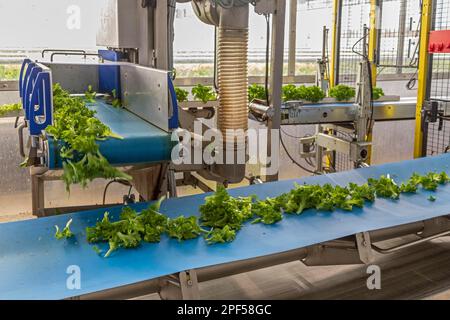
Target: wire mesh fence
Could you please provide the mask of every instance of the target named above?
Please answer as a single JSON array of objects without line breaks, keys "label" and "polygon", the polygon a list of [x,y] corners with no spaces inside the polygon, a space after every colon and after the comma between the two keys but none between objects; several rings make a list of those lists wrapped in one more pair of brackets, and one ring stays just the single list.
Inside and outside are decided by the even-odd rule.
[{"label": "wire mesh fence", "polygon": [[378,69],[377,70],[378,74],[383,73],[393,74],[410,73],[417,69],[420,26],[421,0],[395,0],[387,1],[385,0],[381,2],[379,36],[378,43],[379,41],[377,60]]},{"label": "wire mesh fence", "polygon": [[[450,107],[450,102],[448,102],[450,95],[450,54],[443,54],[434,54],[430,55],[429,79],[428,86],[429,86],[428,95],[428,100],[437,100],[439,104],[439,112],[445,115]],[[444,118],[433,123],[428,123],[424,137],[426,155],[434,155],[443,153],[448,151],[450,143],[450,122]],[[446,0],[434,0],[433,5],[432,30],[446,30],[450,29],[450,3]]]},{"label": "wire mesh fence", "polygon": [[[418,61],[418,51],[420,28],[421,0],[380,0],[376,13],[379,23],[376,28],[379,28],[376,54],[377,76],[381,73],[388,74],[416,73]],[[362,53],[363,49],[364,26],[370,27],[370,0],[342,0],[342,5],[340,19],[340,41],[338,55],[338,69],[336,83],[340,84],[355,85],[359,63],[362,57],[356,53]],[[335,171],[342,171],[352,169],[353,165],[348,156],[335,152],[333,161]],[[347,132],[336,130],[336,136],[348,140]]]},{"label": "wire mesh fence", "polygon": [[354,85],[356,81],[356,76],[358,69],[358,64],[360,60],[360,56],[356,52],[363,52],[363,43],[364,25],[369,26],[370,10],[370,0],[343,0],[341,5],[340,26],[340,35],[338,57],[338,71],[336,80],[336,84],[347,84]]}]

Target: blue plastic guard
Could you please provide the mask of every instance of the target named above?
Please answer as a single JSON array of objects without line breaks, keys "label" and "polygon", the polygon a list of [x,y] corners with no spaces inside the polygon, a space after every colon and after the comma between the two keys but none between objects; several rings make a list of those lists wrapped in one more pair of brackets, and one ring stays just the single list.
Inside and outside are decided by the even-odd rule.
[{"label": "blue plastic guard", "polygon": [[[396,226],[450,214],[450,183],[434,192],[420,190],[417,194],[403,195],[398,201],[377,198],[375,202],[349,212],[337,210],[333,212],[320,212],[311,209],[299,216],[285,214],[284,219],[275,225],[247,224],[239,231],[234,242],[225,244],[207,245],[202,238],[181,242],[163,236],[160,243],[154,244],[145,243],[136,249],[120,250],[105,258],[99,256],[85,240],[85,227],[94,225],[103,215],[105,209],[95,210],[33,220],[0,224],[0,299],[60,299],[99,291],[155,278],[185,270],[194,269],[279,253],[367,231]],[[344,185],[350,182],[363,183],[370,177],[378,177],[383,174],[389,174],[398,181],[406,180],[413,172],[424,173],[431,171],[449,171],[450,154],[382,165],[339,173],[294,180],[268,183],[229,190],[233,196],[255,194],[261,198],[276,196],[293,188],[294,182],[312,184],[330,183]],[[182,215],[198,215],[198,209],[207,194],[169,199],[163,202],[161,211],[171,217]],[[58,241],[54,237],[54,225],[64,226],[69,218],[73,218],[72,230],[75,234],[75,239]],[[68,266],[79,266],[81,273],[81,289],[69,290],[66,286]],[[108,208],[112,217],[117,217],[122,207]],[[139,204],[132,206],[138,209],[146,208],[148,204]],[[427,200],[430,194],[436,195],[436,202]],[[101,249],[106,253],[107,244],[101,244]]]},{"label": "blue plastic guard", "polygon": [[[116,108],[107,104],[102,100],[97,100],[96,104],[88,104],[88,107],[96,111],[96,117],[105,124],[110,127],[114,133],[120,135],[123,139],[110,138],[104,141],[98,141],[100,151],[108,160],[112,165],[121,165],[170,161],[172,148],[174,144],[171,140],[171,134],[160,129],[122,108]],[[48,168],[53,169],[62,167],[61,159],[59,156],[59,144],[51,137],[49,137],[48,144],[49,148],[48,155]]]}]

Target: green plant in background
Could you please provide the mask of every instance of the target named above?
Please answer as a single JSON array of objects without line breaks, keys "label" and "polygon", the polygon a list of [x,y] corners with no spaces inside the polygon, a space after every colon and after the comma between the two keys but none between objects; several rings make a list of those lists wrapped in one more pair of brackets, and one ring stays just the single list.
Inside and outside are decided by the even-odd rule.
[{"label": "green plant in background", "polygon": [[251,102],[256,99],[259,100],[266,100],[267,98],[265,87],[257,84],[252,84],[248,89],[248,98],[249,102]]},{"label": "green plant in background", "polygon": [[322,89],[317,86],[306,86],[302,85],[298,87],[292,84],[282,86],[282,98],[284,102],[289,101],[303,100],[308,101],[315,103],[321,100],[326,96]]},{"label": "green plant in background", "polygon": [[346,85],[340,84],[333,87],[329,90],[329,96],[334,98],[338,101],[347,101],[355,97],[356,92],[354,88]]},{"label": "green plant in background", "polygon": [[325,93],[324,92],[321,88],[317,86],[313,86],[303,87],[302,89],[302,86],[299,88],[302,96],[302,99],[308,101],[315,103],[321,100],[325,97]]},{"label": "green plant in background", "polygon": [[131,180],[131,177],[110,165],[106,158],[104,158],[100,152],[96,141],[111,138],[121,139],[121,137],[113,133],[109,127],[105,125],[94,116],[96,112],[87,108],[82,98],[77,97],[73,97],[58,84],[55,84],[53,88],[53,125],[48,126],[45,130],[48,134],[53,136],[56,142],[60,142],[62,146],[60,152],[62,159],[64,172],[62,178],[65,183],[68,192],[71,184],[80,184],[85,188],[88,182],[96,178],[112,179],[117,178]]},{"label": "green plant in background", "polygon": [[0,65],[0,80],[18,80],[19,78],[21,65],[9,64],[2,64],[4,65]]},{"label": "green plant in background", "polygon": [[302,99],[300,91],[296,86],[292,84],[287,84],[289,85],[284,85],[282,88],[282,99],[284,102],[291,101],[301,100]]},{"label": "green plant in background", "polygon": [[189,93],[187,90],[182,89],[178,87],[175,87],[175,91],[178,103],[179,102],[183,102],[188,101],[188,97]]},{"label": "green plant in background", "polygon": [[193,87],[191,92],[194,97],[195,100],[203,101],[201,102],[205,103],[209,101],[213,101],[217,98],[215,93],[211,87],[206,86],[199,84],[194,87]]},{"label": "green plant in background", "polygon": [[372,90],[372,98],[373,100],[377,100],[381,97],[384,96],[384,90],[383,92],[382,88],[378,87],[374,87]]},{"label": "green plant in background", "polygon": [[0,116],[3,116],[11,112],[18,111],[22,110],[22,106],[21,103],[17,103],[13,104],[7,104],[0,106]]}]

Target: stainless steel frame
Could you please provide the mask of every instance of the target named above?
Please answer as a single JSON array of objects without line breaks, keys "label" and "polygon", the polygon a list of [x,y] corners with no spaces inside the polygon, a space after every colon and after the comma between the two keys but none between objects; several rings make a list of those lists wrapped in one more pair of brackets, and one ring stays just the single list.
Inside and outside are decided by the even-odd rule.
[{"label": "stainless steel frame", "polygon": [[[281,125],[328,124],[350,123],[354,121],[357,110],[356,105],[345,105],[338,103],[311,104],[305,105],[301,102],[292,101],[284,104],[281,110]],[[415,112],[416,98],[404,98],[397,101],[383,101],[374,103],[374,121],[409,120],[415,118]],[[251,103],[250,109],[259,114],[271,117],[271,110],[265,106],[255,103]]]}]

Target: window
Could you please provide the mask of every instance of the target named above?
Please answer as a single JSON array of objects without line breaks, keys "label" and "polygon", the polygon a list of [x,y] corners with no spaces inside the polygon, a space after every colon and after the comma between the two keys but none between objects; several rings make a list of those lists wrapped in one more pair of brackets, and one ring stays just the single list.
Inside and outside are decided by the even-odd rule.
[{"label": "window", "polygon": [[20,62],[24,57],[39,58],[43,48],[68,49],[85,49],[92,52],[96,50],[96,39],[99,11],[99,2],[90,0],[1,0],[0,2],[0,80],[18,80]]}]

